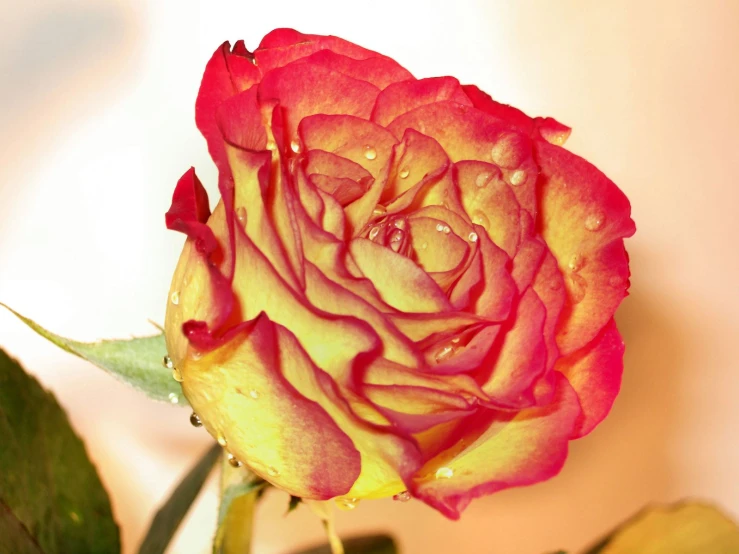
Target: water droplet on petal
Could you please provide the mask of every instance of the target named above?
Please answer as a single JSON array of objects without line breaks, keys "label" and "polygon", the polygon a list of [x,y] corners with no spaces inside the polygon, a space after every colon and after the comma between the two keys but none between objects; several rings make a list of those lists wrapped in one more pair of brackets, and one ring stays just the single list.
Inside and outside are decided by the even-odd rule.
[{"label": "water droplet on petal", "polygon": [[179,402],[179,397],[176,393],[172,392],[168,395],[169,402],[173,404],[178,404]]},{"label": "water droplet on petal", "polygon": [[237,219],[242,225],[246,222],[246,218],[247,214],[245,209],[244,207],[240,207],[236,209],[236,213]]},{"label": "water droplet on petal", "polygon": [[421,243],[420,248],[422,250],[424,250],[428,248],[428,243],[425,241]]},{"label": "water droplet on petal", "polygon": [[279,471],[275,468],[271,466],[267,469],[268,476],[275,477],[279,475]]},{"label": "water droplet on petal", "polygon": [[450,345],[446,345],[437,351],[434,358],[437,363],[441,363],[445,361],[451,357],[455,353],[455,348]]},{"label": "water droplet on petal", "polygon": [[438,479],[449,479],[449,478],[453,477],[454,473],[452,468],[446,467],[440,467],[435,473],[435,478]]},{"label": "water droplet on petal", "polygon": [[411,499],[411,495],[407,490],[399,493],[393,496],[393,500],[401,502],[407,502]]},{"label": "water droplet on petal", "polygon": [[181,383],[184,380],[182,375],[179,369],[173,367],[172,372],[172,378],[176,381]]},{"label": "water droplet on petal", "polygon": [[199,416],[194,412],[193,412],[190,417],[190,422],[193,427],[200,427],[202,426],[202,422]]},{"label": "water droplet on petal", "polygon": [[380,227],[376,226],[369,231],[368,236],[369,240],[374,240],[377,236],[380,230]]},{"label": "water droplet on petal", "polygon": [[401,248],[403,239],[405,234],[403,230],[397,229],[392,232],[390,238],[389,243],[390,249],[397,253]]},{"label": "water droplet on petal", "polygon": [[377,155],[376,149],[368,145],[365,148],[364,156],[365,154],[366,159],[371,160],[372,160],[376,159]]},{"label": "water droplet on petal", "polygon": [[256,399],[255,400],[259,398],[259,394],[257,390],[253,389],[252,388],[249,392],[249,395],[252,399]]},{"label": "water droplet on petal", "polygon": [[568,266],[571,271],[576,273],[581,270],[584,265],[585,261],[583,257],[575,253],[570,259],[568,263]]},{"label": "water droplet on petal", "polygon": [[298,139],[293,139],[291,142],[290,146],[292,151],[297,154],[301,151],[301,145]]},{"label": "water droplet on petal", "polygon": [[616,288],[620,287],[624,284],[624,280],[621,276],[617,275],[614,275],[610,277],[608,282],[610,286]]},{"label": "water droplet on petal", "polygon": [[377,204],[373,211],[373,215],[379,216],[384,215],[387,211],[386,207],[382,205]]},{"label": "water droplet on petal", "polygon": [[452,229],[448,226],[444,226],[443,229],[444,234],[450,234],[451,230]]},{"label": "water droplet on petal", "polygon": [[469,241],[474,243],[477,242],[478,238],[479,238],[476,232],[471,232],[468,237]]},{"label": "water droplet on petal", "polygon": [[523,170],[516,170],[511,174],[510,178],[510,182],[512,186],[517,186],[523,183],[526,179],[526,172]]},{"label": "water droplet on petal", "polygon": [[489,220],[482,211],[477,210],[471,214],[473,223],[475,223],[484,227],[488,227],[490,224]]},{"label": "water droplet on petal", "polygon": [[492,177],[491,173],[484,172],[479,174],[476,178],[475,183],[478,188],[483,188],[487,186]]},{"label": "water droplet on petal", "polygon": [[196,361],[201,359],[203,354],[200,351],[194,350],[191,355],[193,360],[195,360]]},{"label": "water droplet on petal", "polygon": [[401,179],[405,179],[409,176],[410,170],[406,168],[404,168],[399,172],[399,176]]},{"label": "water droplet on petal", "polygon": [[274,140],[270,139],[267,141],[266,148],[270,150],[274,150],[276,147],[276,143]]},{"label": "water droplet on petal", "polygon": [[586,229],[593,232],[598,231],[604,226],[605,220],[605,215],[602,211],[598,211],[589,215],[586,219],[585,224]]},{"label": "water droplet on petal", "polygon": [[576,304],[580,302],[585,298],[587,290],[587,281],[580,275],[575,273],[569,276],[570,284],[569,291],[572,304]]},{"label": "water droplet on petal", "polygon": [[337,498],[336,503],[339,508],[347,511],[352,510],[356,507],[359,502],[359,498]]},{"label": "water droplet on petal", "polygon": [[174,364],[170,357],[167,355],[165,355],[162,362],[164,367],[168,369],[172,369],[174,368]]},{"label": "water droplet on petal", "polygon": [[224,435],[220,433],[217,436],[217,441],[220,446],[224,447],[227,445],[227,441]]},{"label": "water droplet on petal", "polygon": [[179,300],[180,294],[179,296],[179,291],[173,291],[171,294],[170,299],[172,304],[174,305],[178,305],[179,304]]},{"label": "water droplet on petal", "polygon": [[440,223],[436,225],[436,231],[439,232],[443,232],[445,226],[441,223]]},{"label": "water droplet on petal", "polygon": [[236,458],[235,458],[233,454],[229,453],[228,452],[227,458],[230,465],[235,468],[238,468],[242,466],[242,462]]}]

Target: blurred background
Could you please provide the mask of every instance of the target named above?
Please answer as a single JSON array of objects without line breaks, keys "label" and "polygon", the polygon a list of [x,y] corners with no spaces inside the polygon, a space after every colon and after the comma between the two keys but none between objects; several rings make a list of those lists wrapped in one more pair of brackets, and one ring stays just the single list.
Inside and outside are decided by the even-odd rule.
[{"label": "blurred background", "polygon": [[[568,462],[559,477],[537,486],[503,492],[474,502],[459,522],[451,522],[419,503],[365,502],[337,518],[341,535],[386,529],[397,537],[405,553],[523,554],[582,547],[646,503],[692,497],[713,499],[739,518],[739,361],[739,272],[736,162],[739,152],[739,1],[525,1],[457,0],[453,2],[349,1],[41,0],[18,2],[1,0],[0,71],[0,299],[62,335],[83,339],[149,334],[154,330],[147,318],[162,323],[169,281],[184,239],[165,229],[163,219],[177,178],[193,164],[211,191],[217,175],[194,123],[194,102],[204,65],[220,42],[243,38],[252,50],[267,31],[284,26],[321,34],[335,34],[394,57],[418,77],[450,74],[534,115],[551,115],[575,129],[567,147],[596,164],[630,196],[638,232],[627,244],[632,260],[632,292],[617,316],[627,347],[623,390],[609,418],[591,436],[572,444]],[[0,315],[0,343],[55,393],[85,442],[110,494],[127,554],[135,551],[158,504],[211,441],[205,432],[191,428],[187,411],[147,400],[91,366],[54,348],[4,311]],[[271,493],[258,514],[255,553],[281,554],[324,537],[318,520],[304,507],[284,518],[287,496]],[[208,553],[218,501],[213,481],[169,549],[174,554]]]}]

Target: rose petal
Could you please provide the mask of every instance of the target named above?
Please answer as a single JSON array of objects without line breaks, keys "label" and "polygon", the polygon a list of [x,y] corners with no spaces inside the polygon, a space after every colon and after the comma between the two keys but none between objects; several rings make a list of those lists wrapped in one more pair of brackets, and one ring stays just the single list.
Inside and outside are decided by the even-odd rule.
[{"label": "rose petal", "polygon": [[459,104],[471,106],[472,104],[465,94],[457,80],[452,77],[435,77],[417,80],[409,80],[391,85],[384,89],[377,99],[372,115],[372,120],[382,125],[386,126],[400,115],[424,105],[445,100],[451,100]]},{"label": "rose petal", "polygon": [[594,340],[584,348],[559,360],[554,369],[563,373],[567,378],[579,397],[582,411],[573,432],[573,438],[585,436],[593,430],[607,415],[620,389],[623,364],[624,344],[616,326],[615,321],[611,320]]},{"label": "rose petal", "polygon": [[294,365],[294,359],[283,353],[273,324],[264,315],[242,326],[239,333],[229,343],[197,360],[190,360],[179,368],[183,376],[183,391],[209,432],[225,441],[228,449],[237,459],[248,464],[251,470],[293,495],[315,499],[328,499],[348,492],[360,474],[361,467],[360,454],[346,433],[341,430],[332,416],[317,402],[304,396],[282,373],[293,374],[287,366]]},{"label": "rose petal", "polygon": [[263,123],[263,117],[260,105],[257,100],[257,87],[256,85],[243,92],[237,94],[225,100],[216,108],[215,117],[218,128],[222,134],[221,141],[225,141],[232,145],[245,149],[256,150],[264,150],[267,146],[267,132]]},{"label": "rose petal", "polygon": [[543,330],[547,314],[544,305],[532,289],[528,289],[521,298],[512,317],[509,330],[501,332],[503,339],[489,377],[482,383],[482,388],[490,397],[493,405],[503,408],[518,408],[532,405],[535,401],[533,393],[533,385],[546,369],[547,351]]},{"label": "rose petal", "polygon": [[477,109],[449,101],[444,101],[421,106],[396,118],[386,127],[396,136],[403,136],[406,130],[411,128],[436,139],[445,150],[451,161],[475,160],[494,163],[502,170],[504,179],[514,185],[513,190],[520,205],[532,214],[536,213],[535,187],[538,170],[532,158],[532,142],[528,136],[514,129],[507,123]]},{"label": "rose petal", "polygon": [[495,101],[487,94],[474,85],[463,85],[463,89],[470,99],[475,107],[511,124],[533,138],[542,138],[553,144],[562,145],[570,135],[572,129],[551,118],[544,118],[540,117],[532,118],[528,116],[523,112],[512,106],[499,103]]},{"label": "rose petal", "polygon": [[379,56],[358,60],[331,50],[325,49],[304,58],[306,62],[321,66],[359,80],[371,83],[381,90],[393,83],[413,79],[413,75],[395,61],[390,58]]},{"label": "rose petal", "polygon": [[384,301],[394,308],[405,312],[418,313],[432,313],[452,310],[446,296],[429,275],[409,259],[389,249],[362,238],[355,238],[349,244],[349,250],[354,260],[364,276],[372,282]]},{"label": "rose petal", "polygon": [[451,519],[458,519],[461,512],[472,499],[510,487],[528,485],[551,478],[559,472],[566,458],[568,439],[580,411],[576,395],[565,379],[560,377],[557,381],[555,400],[550,405],[511,412],[481,411],[460,427],[458,436],[451,436],[455,445],[429,461],[419,470],[411,483],[410,489],[413,494]]},{"label": "rose petal", "polygon": [[196,102],[196,119],[197,127],[206,139],[209,152],[219,169],[224,168],[226,163],[223,141],[217,121],[217,109],[223,102],[258,83],[262,75],[261,71],[252,64],[251,57],[243,46],[243,41],[239,41],[234,45],[233,50],[228,42],[223,43],[216,51],[206,66]]},{"label": "rose petal", "polygon": [[[275,98],[284,109],[284,121],[285,131],[288,137],[296,137],[298,125],[304,118],[316,114],[328,115],[339,114],[358,117],[367,119],[379,89],[373,85],[309,63],[294,63],[287,66],[274,69],[265,74],[260,83],[258,95],[260,103]],[[331,152],[332,149],[317,147]]]},{"label": "rose petal", "polygon": [[536,159],[542,170],[540,182],[540,219],[538,223],[542,235],[566,277],[564,281],[569,295],[562,315],[557,341],[562,354],[573,352],[591,341],[611,319],[616,309],[627,293],[629,272],[627,256],[623,244],[623,238],[633,235],[636,227],[630,217],[630,206],[627,198],[606,176],[585,160],[561,148],[542,141],[535,141]]}]

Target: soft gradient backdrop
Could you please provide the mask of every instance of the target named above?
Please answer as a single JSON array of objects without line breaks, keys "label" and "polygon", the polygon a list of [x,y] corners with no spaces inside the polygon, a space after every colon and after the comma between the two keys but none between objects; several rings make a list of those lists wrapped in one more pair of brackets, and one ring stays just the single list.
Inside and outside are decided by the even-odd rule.
[{"label": "soft gradient backdrop", "polygon": [[[212,192],[217,177],[194,123],[194,101],[204,65],[221,41],[243,38],[251,49],[273,27],[287,26],[314,33],[335,34],[394,57],[417,76],[454,75],[534,115],[550,115],[575,128],[568,147],[596,164],[629,195],[638,232],[627,244],[632,260],[632,293],[617,314],[628,347],[623,390],[610,417],[590,436],[573,444],[568,462],[559,477],[542,485],[500,493],[473,503],[457,524],[418,503],[366,502],[337,518],[340,533],[392,530],[407,553],[519,554],[580,547],[646,503],[695,496],[714,499],[739,517],[739,391],[738,188],[735,166],[739,151],[739,1],[473,1],[242,1],[1,0],[0,67],[0,299],[59,333],[85,340],[153,332],[147,318],[162,322],[170,277],[184,239],[164,229],[164,216],[176,179],[193,164]],[[189,411],[153,403],[85,363],[45,343],[6,313],[0,313],[0,343],[54,391],[81,433],[111,495],[127,554],[134,552],[157,505],[210,442],[207,434],[188,425]],[[255,553],[280,554],[323,537],[320,525],[305,507],[283,518],[288,499],[276,492],[269,495],[258,516]],[[217,500],[212,482],[169,550],[181,554],[208,553]]]}]

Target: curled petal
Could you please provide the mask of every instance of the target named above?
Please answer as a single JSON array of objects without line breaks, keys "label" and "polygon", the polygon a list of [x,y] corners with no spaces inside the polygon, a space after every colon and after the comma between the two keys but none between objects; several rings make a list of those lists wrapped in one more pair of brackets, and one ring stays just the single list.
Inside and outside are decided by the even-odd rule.
[{"label": "curled petal", "polygon": [[591,432],[607,415],[620,389],[623,366],[624,345],[616,326],[615,321],[611,320],[594,340],[581,350],[564,357],[557,362],[555,369],[565,375],[578,395],[582,409],[582,415],[578,418],[573,434],[573,438],[579,438]]},{"label": "curled petal", "polygon": [[630,205],[624,194],[599,170],[583,159],[561,148],[542,141],[535,141],[536,159],[541,168],[540,191],[540,219],[538,223],[542,236],[556,258],[565,277],[565,284],[568,294],[558,333],[557,342],[563,354],[573,352],[591,341],[611,319],[616,309],[627,293],[629,272],[627,257],[622,238],[633,235],[635,227],[630,215]]},{"label": "curled petal", "polygon": [[179,368],[183,376],[182,390],[210,433],[221,440],[236,458],[248,464],[253,471],[293,495],[315,499],[328,499],[348,492],[361,472],[360,453],[345,432],[341,430],[330,413],[314,400],[306,397],[290,380],[296,360],[281,350],[274,324],[263,315],[241,326],[237,334],[226,344],[197,360],[190,360]]},{"label": "curled petal", "polygon": [[475,498],[506,488],[531,484],[551,478],[559,472],[566,458],[568,440],[580,411],[576,396],[566,379],[558,378],[553,402],[547,406],[530,408],[517,412],[482,411],[472,416],[451,435],[452,446],[424,464],[412,480],[410,489],[413,494],[451,519],[458,519],[462,510]]},{"label": "curled petal", "polygon": [[436,102],[449,100],[462,105],[472,105],[457,80],[451,77],[436,77],[417,80],[408,80],[388,86],[378,97],[372,115],[372,120],[382,125],[386,126],[399,116],[418,107]]}]

